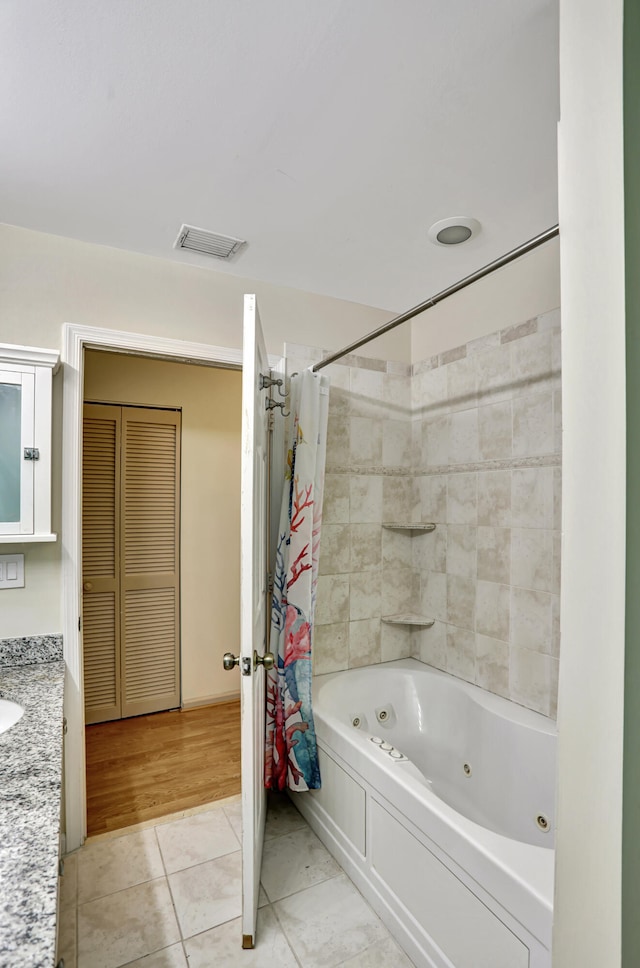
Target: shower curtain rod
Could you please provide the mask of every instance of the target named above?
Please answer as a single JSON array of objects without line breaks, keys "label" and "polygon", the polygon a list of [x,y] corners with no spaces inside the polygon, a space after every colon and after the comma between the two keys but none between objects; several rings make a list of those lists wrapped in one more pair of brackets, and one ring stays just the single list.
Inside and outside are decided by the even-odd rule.
[{"label": "shower curtain rod", "polygon": [[328,356],[313,366],[312,370],[316,372],[326,366],[418,315],[428,309],[433,307],[451,295],[463,289],[494,271],[506,265],[559,235],[559,226],[555,225],[528,241],[441,291],[435,295],[378,327],[367,335],[353,342],[339,351]]}]

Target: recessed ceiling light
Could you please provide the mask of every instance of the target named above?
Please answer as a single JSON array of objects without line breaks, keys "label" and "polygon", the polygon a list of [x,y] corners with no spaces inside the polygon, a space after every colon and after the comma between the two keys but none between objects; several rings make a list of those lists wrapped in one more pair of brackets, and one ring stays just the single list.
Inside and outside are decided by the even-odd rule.
[{"label": "recessed ceiling light", "polygon": [[477,235],[481,227],[477,220],[469,217],[457,216],[438,221],[431,226],[428,232],[429,240],[436,244],[448,246],[460,244],[467,241]]}]

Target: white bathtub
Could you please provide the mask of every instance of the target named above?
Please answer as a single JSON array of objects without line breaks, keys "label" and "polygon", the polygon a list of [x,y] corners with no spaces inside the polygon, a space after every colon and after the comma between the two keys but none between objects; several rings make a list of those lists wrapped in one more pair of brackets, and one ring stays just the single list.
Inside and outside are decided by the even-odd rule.
[{"label": "white bathtub", "polygon": [[540,968],[550,967],[554,852],[555,724],[546,718],[411,659],[318,677],[314,683],[314,714],[320,749],[323,790],[291,795],[297,807],[389,927],[417,966],[428,968]]}]

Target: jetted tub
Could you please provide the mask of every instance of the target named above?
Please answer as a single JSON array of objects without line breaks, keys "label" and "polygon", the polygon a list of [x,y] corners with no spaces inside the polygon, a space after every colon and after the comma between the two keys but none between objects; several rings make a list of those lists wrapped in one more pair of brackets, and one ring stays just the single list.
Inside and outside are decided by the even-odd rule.
[{"label": "jetted tub", "polygon": [[290,795],[300,811],[385,922],[419,968],[551,968],[556,725],[547,718],[413,660],[407,659],[318,677],[314,680],[314,711],[323,781],[322,790]]}]

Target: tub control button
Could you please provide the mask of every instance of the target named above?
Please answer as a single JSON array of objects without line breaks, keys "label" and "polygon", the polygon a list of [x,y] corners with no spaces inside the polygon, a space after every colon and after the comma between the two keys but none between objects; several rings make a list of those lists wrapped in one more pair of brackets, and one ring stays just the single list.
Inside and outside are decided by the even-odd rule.
[{"label": "tub control button", "polygon": [[389,753],[389,757],[396,759],[402,759],[404,758],[404,754],[399,751],[395,749],[392,749]]},{"label": "tub control button", "polygon": [[382,738],[376,736],[372,736],[371,738],[371,742],[379,746],[383,744],[384,742]]},{"label": "tub control button", "polygon": [[386,742],[382,742],[380,745],[380,749],[388,752],[393,750],[394,748],[392,745]]}]

